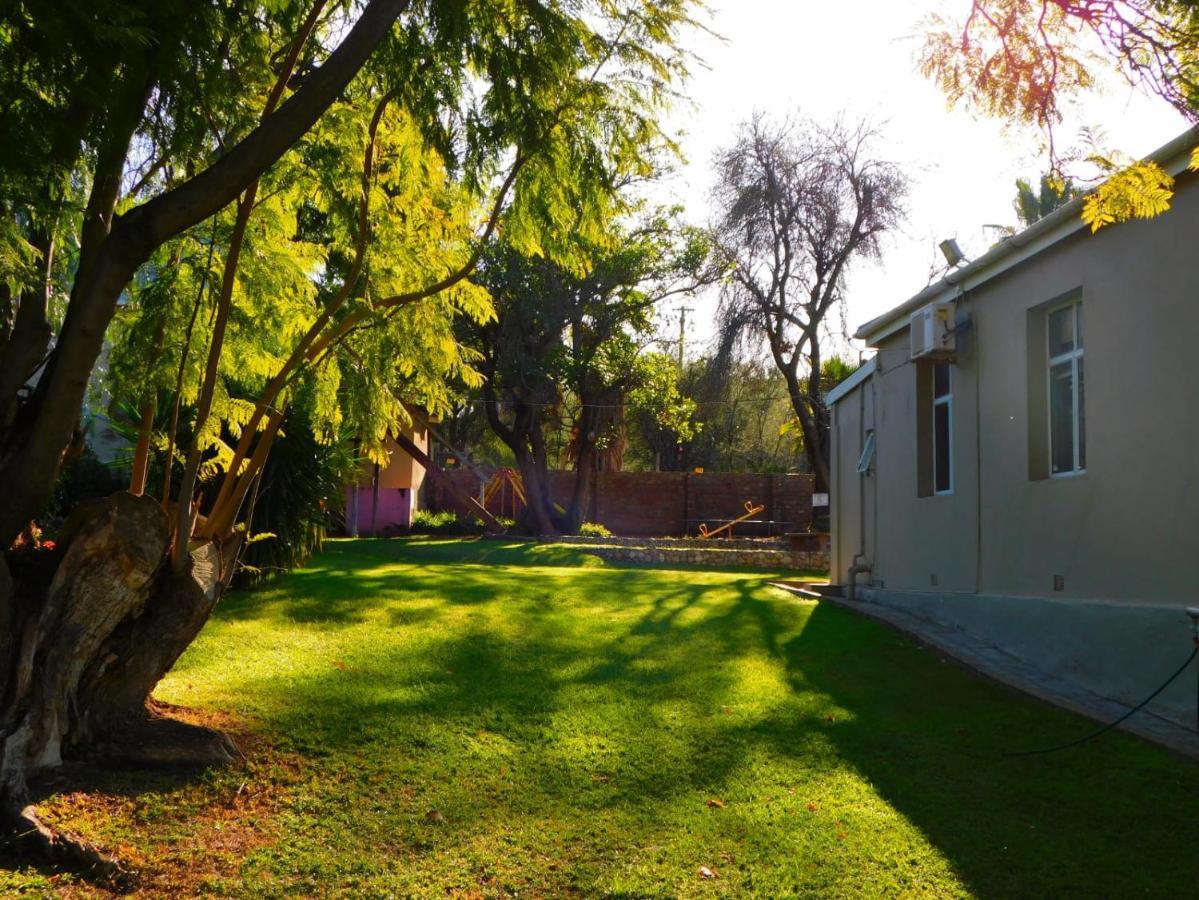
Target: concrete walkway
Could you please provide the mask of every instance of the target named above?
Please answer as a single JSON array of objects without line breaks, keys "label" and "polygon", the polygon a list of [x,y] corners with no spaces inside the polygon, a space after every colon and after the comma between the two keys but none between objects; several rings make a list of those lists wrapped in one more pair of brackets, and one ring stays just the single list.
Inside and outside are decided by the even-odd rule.
[{"label": "concrete walkway", "polygon": [[[881,622],[950,657],[975,672],[1044,701],[1069,710],[1102,724],[1112,722],[1130,710],[1129,706],[1083,689],[1069,681],[1043,672],[1024,661],[958,629],[918,617],[904,611],[863,601],[850,602],[827,592],[827,585],[802,586],[793,582],[774,582],[774,586],[793,594],[833,605]],[[1141,709],[1118,728],[1199,761],[1199,736],[1177,724]],[[1194,679],[1194,671],[1188,671],[1180,677]],[[1088,729],[1080,727],[1078,736],[1083,737]],[[1012,747],[1013,751],[1036,748]]]}]

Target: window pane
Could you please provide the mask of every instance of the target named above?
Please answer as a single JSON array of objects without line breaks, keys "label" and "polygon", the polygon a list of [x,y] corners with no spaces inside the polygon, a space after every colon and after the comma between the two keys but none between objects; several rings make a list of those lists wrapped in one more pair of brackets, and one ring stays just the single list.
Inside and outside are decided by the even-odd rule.
[{"label": "window pane", "polygon": [[1068,361],[1051,367],[1049,391],[1051,455],[1051,473],[1073,472],[1074,466],[1073,387],[1072,363]]},{"label": "window pane", "polygon": [[1074,305],[1075,317],[1076,345],[1079,349],[1083,348],[1082,308],[1081,303]]},{"label": "window pane", "polygon": [[950,391],[950,365],[947,363],[938,363],[934,365],[934,398],[939,398],[949,395]]},{"label": "window pane", "polygon": [[1052,312],[1048,317],[1049,354],[1050,358],[1072,351],[1075,345],[1075,305]]},{"label": "window pane", "polygon": [[947,402],[934,406],[934,461],[935,465],[934,484],[934,491],[939,492],[951,490],[950,445],[950,406]]},{"label": "window pane", "polygon": [[1084,359],[1080,356],[1077,361],[1078,395],[1078,465],[1080,469],[1086,469],[1086,442],[1085,425],[1086,421],[1085,410],[1084,369]]}]

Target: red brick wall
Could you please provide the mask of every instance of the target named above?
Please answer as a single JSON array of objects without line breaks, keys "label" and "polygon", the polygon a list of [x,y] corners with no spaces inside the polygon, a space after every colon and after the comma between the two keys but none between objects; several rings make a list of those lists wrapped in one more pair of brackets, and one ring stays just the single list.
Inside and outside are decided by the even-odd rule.
[{"label": "red brick wall", "polygon": [[[600,472],[597,477],[596,494],[586,519],[603,525],[617,535],[644,536],[674,536],[697,533],[700,521],[712,527],[744,514],[745,500],[767,508],[755,518],[774,521],[776,525],[736,525],[735,535],[744,536],[804,532],[811,526],[811,475],[775,475],[661,472]],[[432,478],[426,482],[428,504],[431,509],[447,509],[465,513]],[[564,503],[573,490],[574,472],[551,472],[551,489],[557,502]],[[466,469],[448,473],[461,492],[479,497],[479,478]],[[501,509],[498,495],[488,506],[497,515],[511,516],[510,500]]]},{"label": "red brick wall", "polygon": [[680,535],[684,533],[686,516],[687,474],[676,472],[602,472],[598,474],[594,507],[589,519],[603,525],[616,535],[645,536]]}]

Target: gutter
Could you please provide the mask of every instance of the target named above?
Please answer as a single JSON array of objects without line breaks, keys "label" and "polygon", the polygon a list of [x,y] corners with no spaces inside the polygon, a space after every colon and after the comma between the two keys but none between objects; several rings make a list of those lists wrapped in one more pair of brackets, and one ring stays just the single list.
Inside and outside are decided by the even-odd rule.
[{"label": "gutter", "polygon": [[[1086,199],[1085,195],[1075,199],[1012,237],[1006,239],[972,262],[947,274],[942,280],[927,287],[900,305],[860,326],[852,336],[873,345],[907,324],[907,317],[918,309],[948,294],[952,297],[964,290],[975,288],[1009,268],[1088,226],[1080,218]],[[1160,164],[1171,176],[1176,176],[1187,170],[1191,152],[1199,143],[1199,127],[1192,127],[1143,159]]]}]

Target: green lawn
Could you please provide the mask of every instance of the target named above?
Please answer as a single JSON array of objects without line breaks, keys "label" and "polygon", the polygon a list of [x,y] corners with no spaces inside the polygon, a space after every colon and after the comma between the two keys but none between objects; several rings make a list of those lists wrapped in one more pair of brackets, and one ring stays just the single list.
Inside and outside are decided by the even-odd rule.
[{"label": "green lawn", "polygon": [[[777,592],[762,573],[627,568],[604,564],[583,549],[493,542],[337,541],[307,569],[227,601],[157,694],[166,701],[210,712],[243,735],[248,764],[189,780],[160,776],[112,776],[98,795],[64,790],[46,804],[52,815],[144,865],[146,895],[327,896],[926,896],[1051,897],[1194,896],[1199,868],[1199,769],[1123,735],[1049,757],[1010,759],[1002,751],[1052,743],[1086,731],[1090,724],[970,676],[873,622]],[[0,890],[50,889],[46,875],[0,872]]]}]

